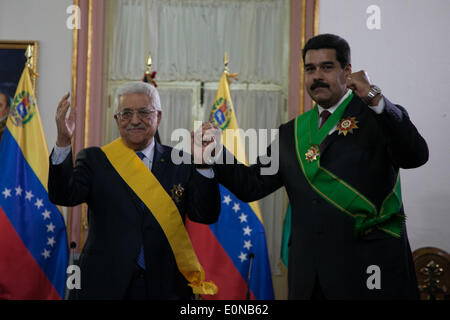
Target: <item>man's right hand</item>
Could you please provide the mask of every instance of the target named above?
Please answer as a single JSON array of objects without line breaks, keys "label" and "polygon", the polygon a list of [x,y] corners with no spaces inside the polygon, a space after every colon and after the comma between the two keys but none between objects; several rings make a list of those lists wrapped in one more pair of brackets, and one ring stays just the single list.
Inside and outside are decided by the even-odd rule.
[{"label": "man's right hand", "polygon": [[65,147],[71,145],[71,140],[74,132],[75,126],[75,110],[72,106],[68,117],[66,117],[68,110],[70,107],[70,100],[69,102],[70,93],[63,96],[57,107],[56,114],[57,136],[56,145],[59,147]]}]

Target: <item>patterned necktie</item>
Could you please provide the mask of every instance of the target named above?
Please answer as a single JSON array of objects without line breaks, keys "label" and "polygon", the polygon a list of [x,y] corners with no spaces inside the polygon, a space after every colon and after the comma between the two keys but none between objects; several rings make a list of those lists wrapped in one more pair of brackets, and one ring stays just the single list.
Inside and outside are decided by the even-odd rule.
[{"label": "patterned necktie", "polygon": [[[139,255],[137,259],[137,263],[141,268],[145,270],[145,264],[144,253],[144,249],[143,245],[141,245]],[[146,157],[145,156],[142,152],[136,152],[137,156],[142,160]],[[144,210],[145,208],[145,204],[141,201],[140,200],[141,206]]]},{"label": "patterned necktie", "polygon": [[319,128],[319,129],[323,126],[326,121],[330,116],[332,114],[327,110],[325,110],[321,112],[320,116],[321,122]]}]

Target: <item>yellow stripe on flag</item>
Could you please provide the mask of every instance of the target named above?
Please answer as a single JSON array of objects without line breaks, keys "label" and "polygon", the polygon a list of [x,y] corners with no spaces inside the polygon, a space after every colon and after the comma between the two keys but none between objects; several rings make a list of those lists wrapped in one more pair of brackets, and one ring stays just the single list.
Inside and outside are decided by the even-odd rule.
[{"label": "yellow stripe on flag", "polygon": [[7,127],[21,149],[26,160],[39,179],[46,190],[48,190],[47,186],[49,165],[48,158],[49,157],[47,145],[43,129],[42,129],[40,116],[32,84],[29,67],[27,65],[23,72],[18,85],[13,102],[10,115],[7,122]]}]

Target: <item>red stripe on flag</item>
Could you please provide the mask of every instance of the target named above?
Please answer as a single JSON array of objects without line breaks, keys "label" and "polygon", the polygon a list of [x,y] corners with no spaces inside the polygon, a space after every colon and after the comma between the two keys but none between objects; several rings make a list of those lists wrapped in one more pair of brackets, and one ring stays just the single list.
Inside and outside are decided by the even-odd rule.
[{"label": "red stripe on flag", "polygon": [[[236,268],[226,252],[211,230],[208,225],[193,222],[186,218],[186,228],[190,236],[194,249],[201,264],[205,272],[205,280],[212,281],[218,286],[218,292],[215,296],[204,295],[202,299],[209,300],[246,300],[247,283]],[[255,300],[254,295],[250,291],[250,299]]]},{"label": "red stripe on flag", "polygon": [[61,298],[36,261],[30,253],[20,238],[1,207],[0,208],[0,233],[1,237],[0,244],[0,299],[11,299],[16,300],[35,299],[44,299],[57,300]]}]

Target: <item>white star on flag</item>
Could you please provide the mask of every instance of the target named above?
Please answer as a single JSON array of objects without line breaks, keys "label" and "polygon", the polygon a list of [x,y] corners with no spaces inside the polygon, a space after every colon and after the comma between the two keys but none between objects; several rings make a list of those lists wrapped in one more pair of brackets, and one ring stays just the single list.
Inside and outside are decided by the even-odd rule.
[{"label": "white star on flag", "polygon": [[1,193],[3,194],[5,199],[8,199],[6,198],[11,197],[11,189],[7,189],[5,186],[5,190]]},{"label": "white star on flag", "polygon": [[47,232],[54,232],[55,227],[56,226],[52,224],[54,223],[49,223],[51,224],[46,225],[47,229]]},{"label": "white star on flag", "polygon": [[247,222],[247,214],[246,216],[243,212],[239,217],[241,223],[246,222]]},{"label": "white star on flag", "polygon": [[243,261],[247,260],[247,254],[246,254],[242,252],[239,253],[241,254],[237,257],[242,261],[240,262],[245,262]]},{"label": "white star on flag", "polygon": [[44,251],[40,254],[46,259],[50,257],[50,251],[46,249],[44,249]]},{"label": "white star on flag", "polygon": [[233,208],[232,208],[235,212],[236,213],[240,210],[240,206],[238,202],[237,204],[235,201]]},{"label": "white star on flag", "polygon": [[31,200],[34,196],[32,193],[32,191],[26,191],[26,195],[25,198],[30,201],[31,201]]},{"label": "white star on flag", "polygon": [[56,242],[54,238],[55,237],[52,237],[48,238],[47,246],[48,245],[49,245],[53,247],[53,246]]},{"label": "white star on flag", "polygon": [[44,218],[44,220],[49,219],[50,219],[50,214],[51,212],[46,209],[42,214]]},{"label": "white star on flag", "polygon": [[227,204],[228,206],[231,201],[231,198],[228,194],[227,196],[224,196],[223,203]]},{"label": "white star on flag", "polygon": [[250,250],[250,249],[253,245],[251,244],[251,240],[246,241],[245,239],[244,242],[244,248],[248,249],[246,250]]},{"label": "white star on flag", "polygon": [[23,189],[19,186],[15,188],[16,194],[14,195],[18,196],[21,196],[22,194]]},{"label": "white star on flag", "polygon": [[244,234],[245,235],[251,236],[250,235],[252,231],[251,227],[250,229],[249,226],[246,226],[246,228],[243,228]]},{"label": "white star on flag", "polygon": [[34,205],[39,209],[43,206],[43,200],[38,198],[35,203]]}]

